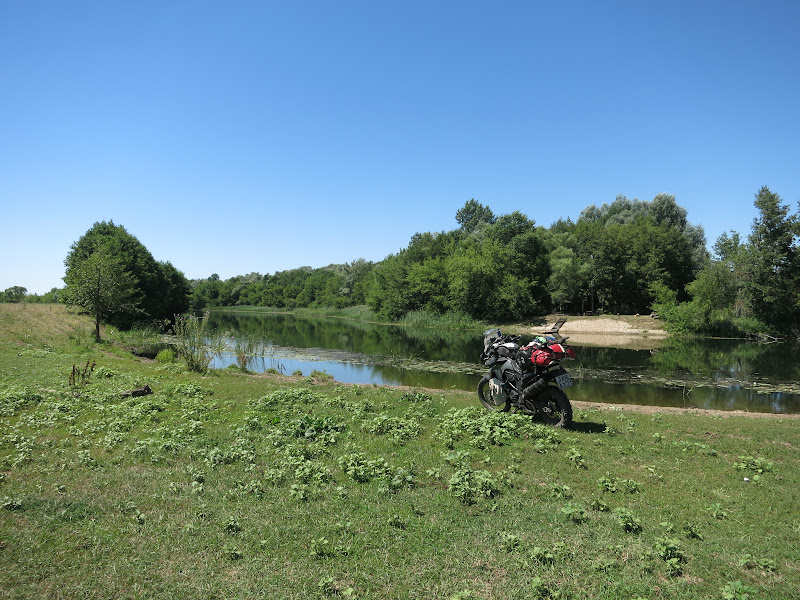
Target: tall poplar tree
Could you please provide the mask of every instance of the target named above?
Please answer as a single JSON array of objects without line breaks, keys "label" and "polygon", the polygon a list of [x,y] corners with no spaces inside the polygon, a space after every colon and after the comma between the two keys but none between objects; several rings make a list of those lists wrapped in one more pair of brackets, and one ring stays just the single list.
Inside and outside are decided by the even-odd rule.
[{"label": "tall poplar tree", "polygon": [[797,215],[789,215],[789,207],[781,203],[781,198],[764,185],[756,195],[754,203],[760,214],[753,222],[749,239],[749,258],[745,285],[750,305],[754,316],[776,331],[800,330],[800,251],[797,240],[800,233],[800,221]]}]

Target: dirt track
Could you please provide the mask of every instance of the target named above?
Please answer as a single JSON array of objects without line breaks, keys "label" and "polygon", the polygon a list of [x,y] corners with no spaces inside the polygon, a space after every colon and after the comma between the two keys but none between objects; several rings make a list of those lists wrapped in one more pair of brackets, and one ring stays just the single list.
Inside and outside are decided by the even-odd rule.
[{"label": "dirt track", "polygon": [[728,417],[770,418],[800,419],[800,414],[761,413],[738,410],[720,410],[691,407],[684,408],[626,404],[618,404],[594,402],[570,401],[575,409],[610,411],[621,411],[648,414],[675,414],[686,415],[695,414],[703,416]]}]

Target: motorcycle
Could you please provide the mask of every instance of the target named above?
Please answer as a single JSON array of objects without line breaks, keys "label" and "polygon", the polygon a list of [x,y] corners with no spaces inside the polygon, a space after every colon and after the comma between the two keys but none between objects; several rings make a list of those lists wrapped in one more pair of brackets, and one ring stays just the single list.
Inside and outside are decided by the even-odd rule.
[{"label": "motorcycle", "polygon": [[488,409],[506,412],[513,409],[530,415],[535,419],[558,428],[567,427],[571,424],[573,415],[571,403],[563,390],[573,385],[573,380],[560,363],[563,359],[575,359],[575,350],[563,342],[568,338],[559,336],[558,332],[564,321],[560,319],[553,328],[544,335],[538,335],[528,344],[521,346],[521,335],[503,335],[499,329],[490,329],[484,332],[484,350],[481,355],[481,360],[489,369],[478,384],[477,393],[481,404]]}]

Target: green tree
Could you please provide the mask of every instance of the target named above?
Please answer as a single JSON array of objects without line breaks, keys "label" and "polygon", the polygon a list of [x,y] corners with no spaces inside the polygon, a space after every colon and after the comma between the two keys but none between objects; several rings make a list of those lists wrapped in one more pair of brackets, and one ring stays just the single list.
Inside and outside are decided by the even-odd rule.
[{"label": "green tree", "polygon": [[781,202],[780,197],[765,186],[757,192],[754,203],[760,214],[753,221],[749,238],[749,257],[745,279],[746,294],[754,315],[774,331],[787,331],[800,329],[800,260],[797,238],[800,233],[800,223],[796,215],[789,215],[789,208]]},{"label": "green tree", "polygon": [[758,332],[779,333],[800,331],[800,253],[797,243],[800,232],[800,218],[789,214],[789,208],[781,203],[780,197],[763,186],[756,195],[755,205],[759,213],[754,220],[746,243],[742,243],[740,235],[735,232],[722,234],[715,243],[713,256],[685,288],[692,300],[678,303],[676,296],[670,300],[663,290],[659,290],[656,309],[665,319],[669,328],[678,331],[691,331],[711,335],[732,335],[743,332]]},{"label": "green tree", "polygon": [[436,257],[419,263],[415,263],[410,266],[408,272],[408,310],[426,310],[440,314],[446,312],[448,308],[448,277],[445,259]]},{"label": "green tree", "polygon": [[13,303],[20,302],[24,300],[27,294],[27,288],[20,286],[13,286],[4,290],[4,301],[9,303]]},{"label": "green tree", "polygon": [[386,258],[373,269],[366,299],[372,309],[384,318],[396,319],[411,311],[424,310],[437,313],[458,312],[476,319],[497,320],[522,320],[545,313],[550,305],[546,282],[549,272],[546,249],[534,222],[518,211],[495,219],[490,209],[472,200],[455,215],[461,226],[458,230],[439,233],[418,233],[413,236],[407,248]]},{"label": "green tree", "polygon": [[516,237],[535,231],[535,222],[523,214],[518,210],[508,214],[499,216],[492,222],[491,227],[487,230],[490,235],[499,241],[504,244],[510,244]]},{"label": "green tree", "polygon": [[584,251],[590,255],[592,284],[599,304],[606,312],[633,313],[646,312],[654,301],[652,284],[659,282],[676,291],[679,300],[686,300],[685,286],[692,280],[694,274],[691,264],[691,248],[685,236],[677,229],[656,224],[651,217],[641,217],[632,223],[619,223],[603,224],[597,221],[582,224],[578,231]]},{"label": "green tree", "polygon": [[678,320],[684,329],[709,335],[734,335],[738,333],[737,320],[749,314],[751,309],[745,297],[743,283],[749,253],[746,247],[741,243],[739,233],[722,234],[713,246],[714,256],[697,275],[696,279],[685,287],[692,300],[685,306],[677,304],[673,319],[666,315],[668,321]]},{"label": "green tree", "polygon": [[339,293],[347,298],[347,304],[352,306],[365,304],[365,286],[374,267],[374,263],[361,258],[350,263],[335,266],[339,269],[337,273],[341,278],[342,282],[342,286]]},{"label": "green tree", "polygon": [[409,310],[408,293],[410,292],[407,280],[408,268],[402,252],[388,256],[375,267],[371,280],[366,291],[366,299],[368,304],[376,314],[392,320],[400,318],[403,314]]},{"label": "green tree", "polygon": [[692,313],[694,320],[692,327],[695,331],[712,335],[725,335],[733,333],[734,328],[732,324],[736,314],[737,285],[734,272],[729,269],[723,262],[713,261],[700,271],[696,279],[685,287],[691,298]]},{"label": "green tree", "polygon": [[184,275],[170,264],[157,262],[143,244],[122,226],[110,222],[96,222],[77,242],[73,243],[65,260],[66,272],[65,281],[93,254],[103,248],[105,253],[116,259],[124,271],[130,274],[135,289],[140,292],[138,308],[129,312],[117,311],[111,316],[117,326],[128,327],[137,319],[147,319],[157,321],[174,318],[174,315],[188,308],[189,284]]},{"label": "green tree", "polygon": [[462,232],[469,234],[477,230],[484,226],[493,223],[495,220],[493,213],[488,206],[481,204],[474,199],[470,199],[456,214],[456,220],[459,224]]},{"label": "green tree", "polygon": [[547,283],[553,305],[562,310],[570,308],[577,310],[581,296],[580,292],[585,286],[588,275],[588,265],[580,261],[573,249],[566,246],[557,246],[548,256],[551,273]]},{"label": "green tree", "polygon": [[546,230],[542,230],[543,240],[547,249],[551,272],[547,283],[552,305],[566,311],[582,312],[591,306],[591,280],[593,263],[590,252],[581,247],[584,241],[578,236],[579,229],[585,229],[590,226],[586,221],[582,222],[580,228],[570,220],[559,219]]},{"label": "green tree", "polygon": [[100,342],[100,323],[117,313],[132,314],[137,310],[140,295],[135,286],[135,279],[131,273],[126,271],[121,260],[115,257],[109,248],[101,246],[85,259],[72,267],[64,278],[67,285],[63,294],[66,304],[83,307],[94,317],[96,341]]},{"label": "green tree", "polygon": [[163,291],[162,300],[163,304],[161,308],[159,316],[165,319],[172,319],[176,315],[182,314],[188,310],[190,303],[191,287],[189,282],[185,275],[168,261],[164,262],[158,262],[165,285]]},{"label": "green tree", "polygon": [[54,287],[48,292],[42,295],[42,303],[56,303],[60,302],[62,290],[63,289]]},{"label": "green tree", "polygon": [[619,225],[631,225],[649,218],[659,227],[676,230],[684,236],[690,248],[690,262],[685,266],[694,273],[700,270],[708,260],[705,235],[702,227],[689,223],[686,209],[678,205],[674,195],[662,193],[656,195],[652,201],[631,200],[620,194],[612,204],[603,204],[599,209],[594,205],[587,207],[580,215],[579,222],[584,224],[593,223],[606,226]]},{"label": "green tree", "polygon": [[471,243],[449,257],[446,266],[449,288],[449,304],[451,308],[477,319],[493,319],[497,312],[506,312],[498,301],[496,294],[502,282],[502,271],[498,268],[500,248],[498,243],[488,240],[481,244]]},{"label": "green tree", "polygon": [[202,310],[210,306],[217,306],[217,300],[219,297],[219,289],[222,285],[217,275],[216,279],[210,278],[203,280],[197,280],[193,281],[191,300],[191,308],[194,310]]}]

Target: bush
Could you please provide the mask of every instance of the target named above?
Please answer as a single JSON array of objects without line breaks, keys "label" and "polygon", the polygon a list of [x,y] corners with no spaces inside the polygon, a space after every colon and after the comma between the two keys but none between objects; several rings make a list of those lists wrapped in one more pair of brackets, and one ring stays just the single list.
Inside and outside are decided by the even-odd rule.
[{"label": "bush", "polygon": [[162,363],[170,363],[174,362],[176,358],[176,354],[174,350],[170,348],[166,348],[159,351],[155,358],[156,361]]}]

